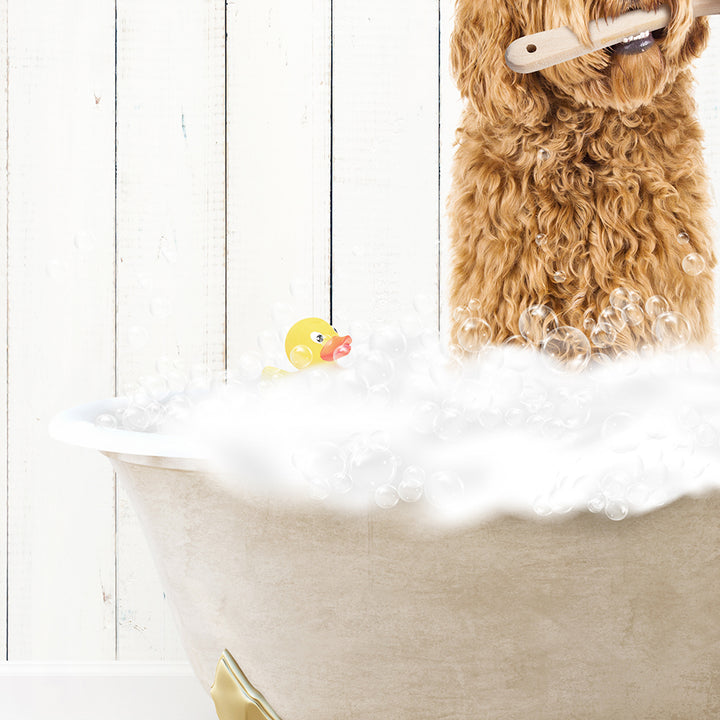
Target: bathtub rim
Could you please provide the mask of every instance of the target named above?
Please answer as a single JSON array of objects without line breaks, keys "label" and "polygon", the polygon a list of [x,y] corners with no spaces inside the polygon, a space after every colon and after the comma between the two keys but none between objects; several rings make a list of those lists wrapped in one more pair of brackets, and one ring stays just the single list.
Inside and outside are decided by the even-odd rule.
[{"label": "bathtub rim", "polygon": [[48,426],[49,435],[55,440],[71,445],[98,451],[107,456],[114,456],[129,463],[184,470],[210,470],[210,454],[203,444],[188,436],[163,433],[147,433],[117,428],[104,428],[96,426],[95,419],[101,414],[114,412],[127,406],[127,400],[122,398],[111,398],[87,403],[62,411],[53,417]]}]

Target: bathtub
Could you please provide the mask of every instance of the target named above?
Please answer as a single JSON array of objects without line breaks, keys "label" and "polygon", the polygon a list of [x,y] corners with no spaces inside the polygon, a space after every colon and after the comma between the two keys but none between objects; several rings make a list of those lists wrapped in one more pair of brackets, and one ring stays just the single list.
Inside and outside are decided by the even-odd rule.
[{"label": "bathtub", "polygon": [[682,499],[651,513],[615,524],[586,512],[556,520],[503,517],[456,526],[434,522],[417,504],[349,513],[296,497],[283,502],[264,491],[257,477],[228,477],[213,469],[200,447],[180,438],[95,428],[92,420],[118,400],[78,407],[56,418],[50,429],[55,438],[101,451],[111,461],[140,518],[189,657],[200,681],[209,690],[223,649],[228,648],[246,676],[282,720],[513,720],[708,719],[720,716],[720,494]]}]

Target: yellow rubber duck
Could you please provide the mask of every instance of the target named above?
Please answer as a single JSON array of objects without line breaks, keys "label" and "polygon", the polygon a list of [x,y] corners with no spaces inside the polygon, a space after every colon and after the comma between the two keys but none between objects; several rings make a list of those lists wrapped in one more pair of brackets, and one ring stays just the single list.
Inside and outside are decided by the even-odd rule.
[{"label": "yellow rubber duck", "polygon": [[[352,340],[349,335],[340,336],[334,328],[327,322],[319,318],[306,318],[295,323],[288,332],[285,341],[285,348],[286,354],[292,365],[299,370],[333,361],[350,354]],[[263,377],[270,378],[291,374],[286,371],[269,366],[263,369]]]}]

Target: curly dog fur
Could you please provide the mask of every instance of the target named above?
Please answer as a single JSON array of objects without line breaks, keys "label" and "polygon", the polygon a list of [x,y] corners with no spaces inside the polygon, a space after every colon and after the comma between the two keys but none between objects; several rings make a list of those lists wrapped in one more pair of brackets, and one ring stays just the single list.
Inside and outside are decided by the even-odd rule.
[{"label": "curly dog fur", "polygon": [[[669,0],[673,20],[646,52],[628,56],[605,49],[533,74],[519,75],[505,66],[504,51],[512,41],[526,34],[566,25],[587,43],[590,20],[615,17],[632,9],[655,9],[660,3],[648,0],[457,0],[455,29],[451,41],[451,66],[465,103],[453,173],[453,188],[449,203],[452,262],[450,301],[452,310],[469,305],[490,324],[494,343],[517,335],[520,315],[530,304],[548,304],[557,314],[561,323],[588,331],[608,306],[610,293],[620,285],[635,291],[645,299],[659,294],[690,321],[692,343],[706,344],[710,341],[715,257],[709,227],[709,191],[702,155],[702,132],[696,116],[689,65],[706,47],[709,26],[705,18],[693,20],[690,0]],[[651,323],[647,318],[635,326],[627,326],[618,333],[614,348],[636,348],[653,343]],[[701,254],[707,266],[697,277],[683,272],[682,260],[690,252]],[[452,336],[456,339],[463,312],[454,312]]]}]

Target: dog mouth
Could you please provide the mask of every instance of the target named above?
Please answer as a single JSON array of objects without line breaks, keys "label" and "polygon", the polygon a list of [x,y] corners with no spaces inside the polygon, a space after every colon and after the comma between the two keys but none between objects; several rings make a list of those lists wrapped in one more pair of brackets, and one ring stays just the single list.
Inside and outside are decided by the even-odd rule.
[{"label": "dog mouth", "polygon": [[624,38],[620,43],[610,46],[610,49],[613,53],[621,55],[631,55],[643,53],[655,45],[656,40],[664,36],[665,29],[652,32],[646,31]]}]

